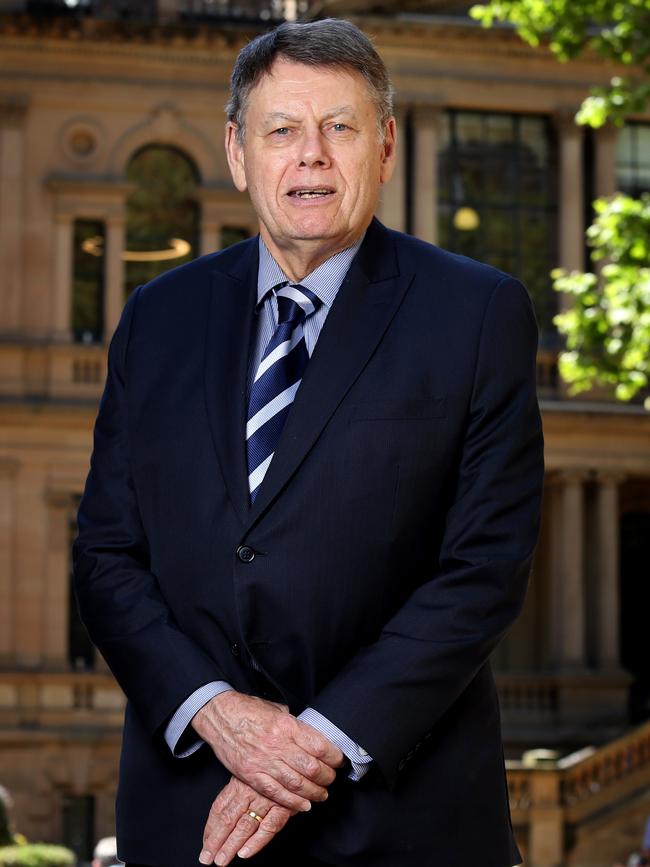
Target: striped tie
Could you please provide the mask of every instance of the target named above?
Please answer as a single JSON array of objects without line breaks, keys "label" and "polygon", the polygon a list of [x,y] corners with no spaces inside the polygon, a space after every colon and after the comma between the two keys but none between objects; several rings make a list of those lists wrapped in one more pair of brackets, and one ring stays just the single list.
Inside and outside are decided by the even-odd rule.
[{"label": "striped tie", "polygon": [[278,306],[278,325],[265,350],[257,370],[251,389],[246,433],[250,496],[253,503],[271,461],[282,430],[309,359],[303,331],[303,324],[307,316],[314,312],[320,302],[317,296],[307,288],[294,284],[282,283],[276,291]]}]

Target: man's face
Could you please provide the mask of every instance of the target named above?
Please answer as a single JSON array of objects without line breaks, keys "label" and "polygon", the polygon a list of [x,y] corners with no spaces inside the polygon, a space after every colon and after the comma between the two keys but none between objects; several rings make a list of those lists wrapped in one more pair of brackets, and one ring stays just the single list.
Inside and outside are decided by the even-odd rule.
[{"label": "man's face", "polygon": [[226,135],[227,156],[235,184],[240,191],[248,190],[259,219],[262,237],[271,246],[286,249],[319,248],[336,251],[352,244],[367,227],[376,208],[380,187],[392,174],[395,149],[395,120],[387,123],[383,142],[378,130],[377,114],[364,79],[357,73],[323,67],[313,67],[279,58],[251,92],[245,118],[245,139],[242,146],[236,141],[234,125],[228,124]]}]

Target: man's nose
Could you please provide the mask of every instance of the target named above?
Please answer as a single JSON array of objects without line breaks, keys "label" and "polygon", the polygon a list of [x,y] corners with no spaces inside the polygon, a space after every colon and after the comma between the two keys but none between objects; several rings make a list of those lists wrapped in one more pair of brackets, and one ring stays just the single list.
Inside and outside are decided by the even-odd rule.
[{"label": "man's nose", "polygon": [[305,130],[300,139],[300,149],[298,155],[299,166],[303,166],[308,167],[329,165],[330,159],[326,138],[319,128]]}]

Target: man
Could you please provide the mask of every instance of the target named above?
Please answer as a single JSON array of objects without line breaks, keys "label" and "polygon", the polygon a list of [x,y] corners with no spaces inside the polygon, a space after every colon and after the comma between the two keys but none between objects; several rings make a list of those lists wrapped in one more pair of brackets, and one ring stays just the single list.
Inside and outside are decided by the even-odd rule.
[{"label": "man", "polygon": [[497,698],[487,658],[521,608],[537,536],[542,482],[542,434],[535,392],[536,324],[526,289],[502,272],[388,230],[373,218],[381,186],[389,180],[395,159],[395,124],[386,69],[366,36],[346,21],[283,25],[244,47],[233,71],[225,147],[236,187],[249,192],[261,225],[259,237],[174,270],[133,292],[111,344],[107,382],[96,425],[94,451],[75,543],[76,588],[84,622],[128,697],[117,806],[118,853],[129,864],[180,867],[249,857],[258,865],[321,865],[509,867],[521,860],[510,827]]}]

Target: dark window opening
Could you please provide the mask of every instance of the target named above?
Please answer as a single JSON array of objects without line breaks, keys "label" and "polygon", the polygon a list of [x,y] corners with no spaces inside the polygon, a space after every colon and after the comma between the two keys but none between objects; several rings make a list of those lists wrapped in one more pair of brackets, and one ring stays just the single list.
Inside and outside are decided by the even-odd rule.
[{"label": "dark window opening", "polygon": [[90,862],[93,858],[95,813],[95,798],[90,795],[74,796],[65,794],[63,802],[63,844],[72,850],[80,861]]},{"label": "dark window opening", "polygon": [[551,120],[547,116],[456,110],[447,110],[443,118],[439,159],[439,243],[443,247],[493,265],[521,279],[527,287],[533,299],[540,328],[542,345],[556,345],[557,339],[552,319],[557,310],[557,297],[551,286],[550,270],[557,265],[557,154],[555,134]]},{"label": "dark window opening", "polygon": [[104,333],[105,252],[105,227],[103,221],[86,219],[78,219],[74,221],[73,244],[72,328],[74,341],[82,343],[96,343],[102,341]]},{"label": "dark window opening", "polygon": [[639,198],[643,192],[650,192],[650,123],[643,123],[629,122],[620,131],[617,144],[617,186],[619,190],[635,198]]},{"label": "dark window opening", "polygon": [[149,281],[169,269],[188,262],[197,255],[200,217],[200,210],[196,194],[199,181],[198,171],[191,158],[175,148],[152,144],[140,150],[132,157],[127,168],[127,180],[137,186],[127,202],[126,249],[124,253],[126,293],[127,297],[136,286]]}]

